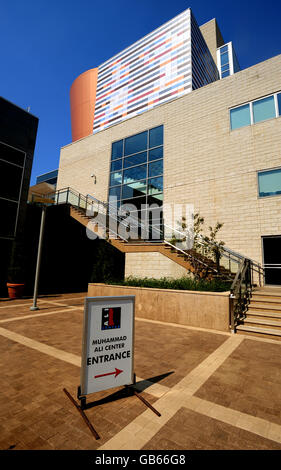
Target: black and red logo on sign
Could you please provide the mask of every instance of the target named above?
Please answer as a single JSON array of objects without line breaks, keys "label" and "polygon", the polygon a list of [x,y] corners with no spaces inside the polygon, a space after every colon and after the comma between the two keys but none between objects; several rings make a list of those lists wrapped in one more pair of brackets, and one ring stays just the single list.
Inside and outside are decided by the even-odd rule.
[{"label": "black and red logo on sign", "polygon": [[121,307],[116,307],[112,308],[103,308],[102,311],[102,323],[101,328],[102,330],[106,330],[120,328],[121,326]]}]

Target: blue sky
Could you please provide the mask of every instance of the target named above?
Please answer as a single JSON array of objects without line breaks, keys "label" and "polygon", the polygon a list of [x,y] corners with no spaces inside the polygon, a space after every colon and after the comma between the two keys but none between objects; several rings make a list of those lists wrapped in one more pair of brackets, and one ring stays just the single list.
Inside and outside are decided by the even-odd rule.
[{"label": "blue sky", "polygon": [[199,25],[204,23],[215,17],[226,42],[233,41],[241,67],[246,68],[281,53],[281,37],[280,26],[281,2],[277,0],[237,0],[233,2],[218,0],[110,0],[104,1],[94,0],[0,0],[0,21],[1,57],[0,95],[25,109],[30,108],[30,112],[39,118],[39,124],[31,184],[34,184],[36,175],[58,168],[60,148],[71,142],[71,132],[69,94],[71,84],[78,75],[90,68],[95,67],[187,8],[191,7]]}]

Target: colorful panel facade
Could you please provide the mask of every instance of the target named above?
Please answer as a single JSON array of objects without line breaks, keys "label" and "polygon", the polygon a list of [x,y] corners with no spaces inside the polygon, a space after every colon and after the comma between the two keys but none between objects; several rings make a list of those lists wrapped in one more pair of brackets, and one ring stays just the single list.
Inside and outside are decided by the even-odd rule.
[{"label": "colorful panel facade", "polygon": [[95,108],[94,133],[128,118],[136,115],[176,97],[192,91],[191,46],[191,12],[190,8],[182,13],[109,60],[98,68],[98,77]]}]

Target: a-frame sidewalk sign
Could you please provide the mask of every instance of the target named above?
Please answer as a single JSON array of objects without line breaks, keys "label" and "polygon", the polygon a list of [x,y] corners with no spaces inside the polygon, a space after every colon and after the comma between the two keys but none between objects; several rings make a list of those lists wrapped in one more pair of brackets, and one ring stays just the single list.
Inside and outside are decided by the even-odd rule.
[{"label": "a-frame sidewalk sign", "polygon": [[135,324],[135,296],[115,296],[111,297],[85,297],[81,365],[81,384],[78,388],[77,396],[80,402],[80,406],[65,388],[64,391],[80,413],[96,439],[100,437],[83,411],[92,405],[86,403],[86,397],[91,394],[117,387],[126,387],[160,417],[160,413],[133,388],[136,383],[134,369],[134,346]]}]

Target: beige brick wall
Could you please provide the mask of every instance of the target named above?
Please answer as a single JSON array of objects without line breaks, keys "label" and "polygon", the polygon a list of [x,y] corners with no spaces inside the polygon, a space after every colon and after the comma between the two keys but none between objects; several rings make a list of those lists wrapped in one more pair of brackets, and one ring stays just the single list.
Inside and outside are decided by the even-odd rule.
[{"label": "beige brick wall", "polygon": [[224,41],[221,33],[218,26],[216,19],[212,19],[200,27],[200,30],[205,40],[213,58],[213,59],[217,65],[217,48],[218,48],[224,44]]},{"label": "beige brick wall", "polygon": [[187,275],[187,271],[181,266],[177,264],[162,254],[157,252],[145,253],[139,253],[126,253],[125,272],[125,277],[133,276],[136,277],[143,277],[154,278],[159,279],[163,277],[179,278]]},{"label": "beige brick wall", "polygon": [[[158,125],[164,124],[164,203],[180,203],[194,204],[195,210],[205,217],[207,227],[219,221],[225,224],[220,235],[228,247],[258,261],[262,261],[261,239],[263,235],[281,235],[281,196],[259,199],[257,191],[257,171],[270,168],[281,166],[281,117],[230,132],[229,119],[229,108],[266,95],[281,90],[281,55],[271,59],[217,82],[211,84],[105,130],[62,148],[59,171],[58,188],[70,186],[85,194],[89,193],[103,200],[107,200],[111,146],[114,141]],[[95,172],[98,182],[95,186],[90,174]]]}]

